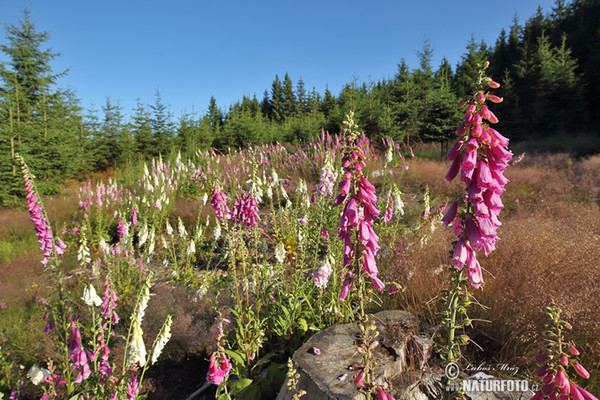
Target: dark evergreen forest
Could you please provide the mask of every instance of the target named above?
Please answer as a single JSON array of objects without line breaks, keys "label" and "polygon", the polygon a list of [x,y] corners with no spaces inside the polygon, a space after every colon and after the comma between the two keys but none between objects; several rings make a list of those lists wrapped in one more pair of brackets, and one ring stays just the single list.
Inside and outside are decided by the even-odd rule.
[{"label": "dark evergreen forest", "polygon": [[158,90],[151,105],[139,102],[134,110],[124,110],[109,96],[100,109],[83,109],[75,93],[60,88],[56,83],[66,72],[53,71],[51,63],[59,55],[47,47],[48,33],[38,29],[26,10],[16,24],[6,27],[0,50],[8,61],[0,66],[0,205],[10,205],[22,195],[21,180],[15,162],[15,153],[23,154],[36,176],[40,191],[47,194],[59,192],[61,183],[67,178],[81,179],[92,172],[133,165],[142,160],[179,151],[188,155],[209,147],[224,151],[254,143],[286,142],[300,143],[320,133],[321,129],[334,133],[339,132],[343,115],[354,109],[358,125],[373,139],[391,137],[397,142],[434,141],[444,143],[453,136],[462,114],[455,105],[468,92],[477,66],[487,60],[491,61],[490,76],[502,84],[499,94],[508,99],[495,109],[501,120],[503,133],[516,141],[532,137],[540,138],[585,132],[597,135],[600,115],[596,101],[600,94],[600,0],[557,0],[551,11],[545,14],[541,9],[522,24],[516,16],[507,29],[501,31],[495,43],[490,44],[471,38],[458,65],[453,66],[444,58],[439,66],[432,65],[433,49],[427,40],[419,52],[419,66],[411,70],[403,60],[391,79],[372,82],[349,82],[337,95],[327,89],[322,93],[308,87],[300,77],[295,81],[286,73],[274,77],[271,87],[266,88],[260,99],[244,97],[224,111],[212,96],[208,109],[202,114],[173,115]]}]

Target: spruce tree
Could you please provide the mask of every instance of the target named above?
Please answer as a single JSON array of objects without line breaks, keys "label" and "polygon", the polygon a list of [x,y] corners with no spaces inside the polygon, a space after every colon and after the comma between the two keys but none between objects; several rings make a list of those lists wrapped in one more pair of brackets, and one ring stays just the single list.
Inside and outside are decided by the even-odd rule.
[{"label": "spruce tree", "polygon": [[171,148],[171,143],[174,133],[174,129],[171,114],[167,106],[163,103],[159,89],[157,88],[155,92],[155,103],[151,107],[152,112],[150,122],[152,130],[154,150],[152,155],[157,157],[160,153],[164,157],[167,155]]},{"label": "spruce tree", "polygon": [[281,123],[285,118],[285,106],[284,91],[283,86],[277,74],[272,84],[271,92],[270,111],[270,119],[276,122]]},{"label": "spruce tree", "polygon": [[[77,102],[72,94],[55,88],[57,81],[65,72],[54,73],[50,62],[59,55],[45,46],[49,38],[48,32],[39,32],[31,20],[30,13],[26,10],[17,24],[6,26],[6,42],[0,45],[0,49],[6,60],[0,66],[0,128],[2,135],[0,142],[0,179],[3,183],[0,187],[0,204],[8,204],[14,202],[22,191],[20,182],[14,161],[14,154],[21,153],[26,159],[32,171],[38,177],[38,187],[42,193],[55,192],[59,190],[58,182],[69,174],[77,173],[78,160],[65,150],[65,145],[73,143],[79,130],[77,126],[80,121],[77,117],[78,109]],[[65,120],[58,121],[57,117]]]},{"label": "spruce tree", "polygon": [[152,129],[150,122],[150,115],[146,106],[142,103],[140,99],[137,99],[137,104],[134,110],[134,113],[128,130],[130,131],[133,137],[134,147],[133,147],[136,154],[136,160],[145,160],[149,158],[153,152]]}]

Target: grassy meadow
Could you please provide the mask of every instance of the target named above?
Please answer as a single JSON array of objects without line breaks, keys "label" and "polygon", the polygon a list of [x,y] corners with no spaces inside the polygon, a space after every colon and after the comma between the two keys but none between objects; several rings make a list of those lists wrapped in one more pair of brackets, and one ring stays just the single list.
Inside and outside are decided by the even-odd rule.
[{"label": "grassy meadow", "polygon": [[[331,164],[336,184],[340,179],[340,138],[326,136],[300,146],[264,145],[224,154],[200,153],[189,159],[157,160],[83,182],[70,182],[60,195],[41,199],[54,233],[67,243],[65,252],[45,267],[27,209],[0,209],[0,299],[8,306],[0,311],[0,391],[7,396],[14,387],[23,387],[22,398],[38,398],[46,392],[25,378],[32,365],[46,366],[51,358],[58,371],[69,363],[59,357],[69,326],[61,334],[59,309],[80,324],[83,347],[92,345],[99,330],[94,312],[82,302],[83,291],[91,282],[100,296],[108,275],[118,296],[116,308],[121,321],[111,326],[114,344],[111,352],[114,374],[132,351],[128,325],[137,311],[145,281],[150,285],[150,296],[141,327],[148,352],[167,315],[173,316],[169,339],[157,363],[150,366],[140,393],[156,399],[185,398],[204,383],[211,353],[222,350],[233,362],[230,394],[242,398],[272,398],[285,378],[287,358],[315,332],[328,326],[353,320],[354,295],[340,302],[342,245],[338,237],[340,208],[333,205],[337,184],[329,194],[321,183],[323,167]],[[597,283],[600,279],[600,155],[536,151],[537,143],[514,145],[516,162],[509,164],[497,248],[489,257],[480,257],[485,284],[473,293],[477,303],[470,308],[472,342],[463,351],[467,362],[505,363],[519,367],[520,376],[533,380],[537,343],[547,321],[543,308],[554,299],[573,328],[568,334],[582,352],[582,361],[592,373],[587,390],[600,389],[596,373],[600,368],[600,298]],[[377,257],[380,279],[387,285],[382,294],[369,288],[368,310],[403,309],[415,313],[425,325],[438,326],[442,308],[439,291],[449,285],[453,232],[440,222],[444,208],[463,192],[460,181],[449,184],[444,178],[449,165],[435,145],[392,146],[392,159],[386,159],[386,146],[363,139],[367,160],[364,172],[374,186],[382,214],[395,199],[392,220],[374,222],[381,248]],[[227,195],[224,201],[232,217],[219,219],[215,211],[215,190]],[[325,286],[315,286],[313,273],[327,262],[332,271]],[[108,397],[122,383],[115,380],[94,392],[98,398]],[[252,196],[258,200],[256,216],[244,214],[242,203]],[[79,392],[69,381],[55,390],[58,397]],[[57,329],[47,334],[43,330],[54,317]],[[134,380],[123,367],[122,377]],[[95,365],[89,382],[98,374]]]}]

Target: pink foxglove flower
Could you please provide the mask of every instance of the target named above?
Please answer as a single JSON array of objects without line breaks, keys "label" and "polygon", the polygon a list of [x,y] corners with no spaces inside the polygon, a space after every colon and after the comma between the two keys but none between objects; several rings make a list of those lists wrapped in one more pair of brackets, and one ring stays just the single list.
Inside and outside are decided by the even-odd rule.
[{"label": "pink foxglove flower", "polygon": [[226,203],[227,199],[227,195],[221,191],[218,185],[215,185],[212,193],[211,200],[211,204],[215,211],[217,218],[222,221],[225,219],[229,219],[231,218],[230,214],[230,210]]},{"label": "pink foxglove flower", "polygon": [[73,370],[79,370],[74,381],[77,385],[81,384],[83,380],[88,378],[91,374],[91,370],[88,361],[88,357],[81,344],[81,335],[79,329],[75,328],[73,320],[71,323],[71,329],[68,341],[69,349],[69,358],[73,361],[71,368]]},{"label": "pink foxglove flower", "polygon": [[330,274],[331,274],[332,270],[331,266],[328,261],[324,261],[321,265],[313,270],[311,274],[311,277],[315,285],[316,286],[321,289],[325,288],[328,282]]},{"label": "pink foxglove flower", "polygon": [[[459,238],[453,255],[452,264],[461,269],[466,264],[471,285],[478,288],[482,283],[481,269],[475,251],[483,251],[487,256],[493,251],[498,240],[496,232],[501,223],[498,216],[503,207],[500,197],[508,181],[503,174],[513,154],[506,149],[509,140],[490,127],[488,123],[497,123],[498,119],[485,103],[486,101],[501,102],[500,98],[480,90],[471,97],[460,102],[468,105],[463,118],[464,122],[456,132],[460,138],[446,156],[453,162],[446,176],[447,181],[451,181],[460,173],[461,180],[467,185],[467,197],[454,202],[442,220],[448,227],[454,220],[454,231]],[[466,201],[470,205],[457,221],[458,209]],[[500,85],[488,78],[486,82],[494,89]]]},{"label": "pink foxglove flower", "polygon": [[582,377],[586,379],[589,379],[590,375],[588,371],[580,364],[578,363],[577,362],[574,366],[576,372]]},{"label": "pink foxglove flower", "polygon": [[207,382],[211,383],[218,386],[222,383],[225,377],[230,373],[231,367],[227,358],[223,353],[221,359],[217,360],[219,363],[219,365],[216,364],[215,359],[215,353],[213,353],[210,358],[209,369],[207,375]]},{"label": "pink foxglove flower", "polygon": [[132,400],[136,399],[139,392],[139,385],[136,376],[132,376],[130,382],[127,386],[127,398],[128,400]]},{"label": "pink foxglove flower", "polygon": [[244,194],[239,198],[235,200],[232,215],[232,219],[234,223],[243,225],[247,228],[255,227],[260,220],[258,212],[258,201],[252,194],[246,195]]},{"label": "pink foxglove flower", "polygon": [[[339,186],[340,192],[334,203],[336,206],[345,203],[344,209],[340,221],[339,239],[344,240],[344,254],[343,267],[347,269],[355,267],[360,263],[360,270],[368,275],[377,290],[382,291],[385,285],[377,278],[378,272],[375,260],[375,256],[379,250],[378,237],[372,227],[373,219],[378,217],[380,213],[376,206],[377,198],[375,194],[375,188],[364,175],[362,171],[365,165],[365,154],[357,142],[358,134],[350,129],[345,129],[350,134],[346,138],[346,147],[342,162],[344,169],[344,174]],[[339,298],[345,300],[353,283],[354,275],[352,271],[348,270],[344,278],[344,284]],[[353,240],[358,230],[360,242],[353,244]],[[349,127],[354,129],[353,122],[346,122]]]},{"label": "pink foxglove flower", "polygon": [[25,188],[26,192],[27,207],[30,214],[30,218],[34,225],[36,235],[40,244],[40,248],[43,252],[44,256],[42,262],[45,266],[49,262],[52,252],[58,250],[63,252],[65,247],[64,242],[61,241],[61,246],[55,248],[53,234],[45,212],[43,210],[38,199],[39,194],[37,192],[34,187],[31,174],[26,164],[22,158],[18,156],[19,161],[21,162]]}]

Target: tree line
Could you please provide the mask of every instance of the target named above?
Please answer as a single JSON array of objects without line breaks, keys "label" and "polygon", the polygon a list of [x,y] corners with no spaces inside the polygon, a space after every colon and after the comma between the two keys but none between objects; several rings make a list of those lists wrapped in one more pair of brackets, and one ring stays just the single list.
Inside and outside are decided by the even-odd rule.
[{"label": "tree line", "polygon": [[0,49],[7,61],[0,66],[0,204],[9,205],[23,193],[13,157],[18,152],[25,155],[43,194],[59,192],[61,179],[82,177],[91,172],[128,165],[157,156],[180,150],[191,154],[211,146],[223,151],[253,143],[282,141],[297,143],[315,136],[323,129],[332,133],[339,132],[342,119],[352,109],[359,125],[371,138],[392,137],[397,142],[431,141],[448,142],[462,118],[456,104],[469,90],[477,65],[489,59],[491,75],[502,84],[501,93],[508,101],[497,106],[497,114],[501,116],[502,131],[515,140],[594,129],[600,117],[595,101],[599,96],[600,46],[600,2],[596,0],[557,0],[550,12],[544,13],[541,8],[523,24],[515,17],[508,29],[502,31],[493,45],[471,38],[458,64],[454,68],[445,57],[437,67],[432,65],[433,48],[427,39],[418,53],[418,66],[411,70],[403,59],[391,78],[367,82],[348,82],[338,94],[309,89],[300,77],[295,83],[288,74],[276,75],[270,88],[266,88],[261,98],[244,96],[224,111],[213,96],[205,113],[182,113],[175,117],[157,89],[153,103],[145,105],[140,99],[128,118],[120,105],[109,97],[99,109],[83,109],[75,93],[59,88],[56,82],[67,73],[52,71],[51,62],[58,54],[46,47],[48,32],[39,31],[26,10],[18,23],[5,28],[5,40]]}]

